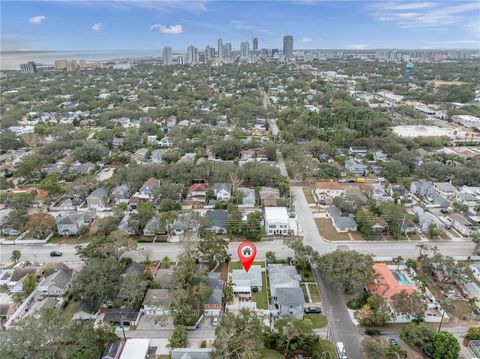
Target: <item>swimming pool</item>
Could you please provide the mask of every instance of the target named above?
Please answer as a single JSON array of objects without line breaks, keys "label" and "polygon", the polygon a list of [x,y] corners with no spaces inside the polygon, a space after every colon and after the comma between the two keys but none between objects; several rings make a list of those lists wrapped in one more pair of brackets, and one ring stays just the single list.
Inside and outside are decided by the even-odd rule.
[{"label": "swimming pool", "polygon": [[404,285],[411,285],[411,283],[405,274],[400,272],[394,271],[392,271],[393,276],[394,276],[397,281]]}]

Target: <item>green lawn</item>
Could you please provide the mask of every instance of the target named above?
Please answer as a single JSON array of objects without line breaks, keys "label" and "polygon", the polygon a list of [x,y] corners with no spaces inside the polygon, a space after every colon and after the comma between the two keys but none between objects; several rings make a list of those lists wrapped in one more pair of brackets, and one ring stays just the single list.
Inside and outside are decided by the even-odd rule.
[{"label": "green lawn", "polygon": [[337,356],[336,351],[334,345],[330,342],[326,340],[320,339],[320,343],[318,344],[318,348],[320,353],[329,353],[325,356],[324,357],[328,359],[333,359],[337,358]]},{"label": "green lawn", "polygon": [[[243,269],[241,262],[237,261],[231,261],[229,264],[229,272],[232,272],[232,270],[237,269]],[[263,269],[265,266],[265,261],[254,261],[252,265],[260,265]]]},{"label": "green lawn", "polygon": [[321,300],[318,288],[316,283],[314,284],[309,285],[309,289],[313,304],[314,303],[319,303]]},{"label": "green lawn", "polygon": [[263,349],[261,353],[261,359],[281,359],[285,357],[280,353],[274,350],[270,349]]},{"label": "green lawn", "polygon": [[327,317],[321,314],[305,314],[304,316],[304,320],[308,319],[311,323],[311,325],[312,329],[316,329],[321,328],[327,326]]},{"label": "green lawn", "polygon": [[262,289],[257,292],[253,292],[252,295],[253,300],[255,301],[258,309],[268,309],[268,291],[266,283],[266,273],[262,273]]}]

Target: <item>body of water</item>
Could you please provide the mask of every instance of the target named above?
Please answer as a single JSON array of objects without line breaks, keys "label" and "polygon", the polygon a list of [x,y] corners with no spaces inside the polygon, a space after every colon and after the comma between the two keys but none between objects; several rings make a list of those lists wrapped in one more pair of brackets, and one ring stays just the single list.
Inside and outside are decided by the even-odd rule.
[{"label": "body of water", "polygon": [[0,70],[19,70],[20,64],[32,61],[40,65],[53,65],[56,60],[85,60],[88,62],[103,61],[115,59],[127,58],[162,57],[162,49],[157,49],[153,50],[118,50],[96,51],[0,51]]}]

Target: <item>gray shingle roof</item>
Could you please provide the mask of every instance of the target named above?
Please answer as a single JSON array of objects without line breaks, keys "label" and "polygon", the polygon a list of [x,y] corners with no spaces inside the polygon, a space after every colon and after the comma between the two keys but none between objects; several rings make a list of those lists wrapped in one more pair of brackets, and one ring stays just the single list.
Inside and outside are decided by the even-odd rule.
[{"label": "gray shingle roof", "polygon": [[297,287],[298,288],[284,288],[280,287],[282,288],[277,288],[276,292],[277,298],[278,303],[283,306],[297,306],[305,304],[305,301],[302,289]]}]

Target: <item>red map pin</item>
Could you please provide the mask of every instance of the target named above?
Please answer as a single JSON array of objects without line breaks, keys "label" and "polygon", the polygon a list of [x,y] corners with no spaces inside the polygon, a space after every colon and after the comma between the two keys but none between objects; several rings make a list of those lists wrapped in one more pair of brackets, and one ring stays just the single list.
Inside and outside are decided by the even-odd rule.
[{"label": "red map pin", "polygon": [[240,244],[237,251],[240,260],[243,266],[245,271],[248,272],[255,258],[257,251],[256,246],[251,242],[246,241]]}]

